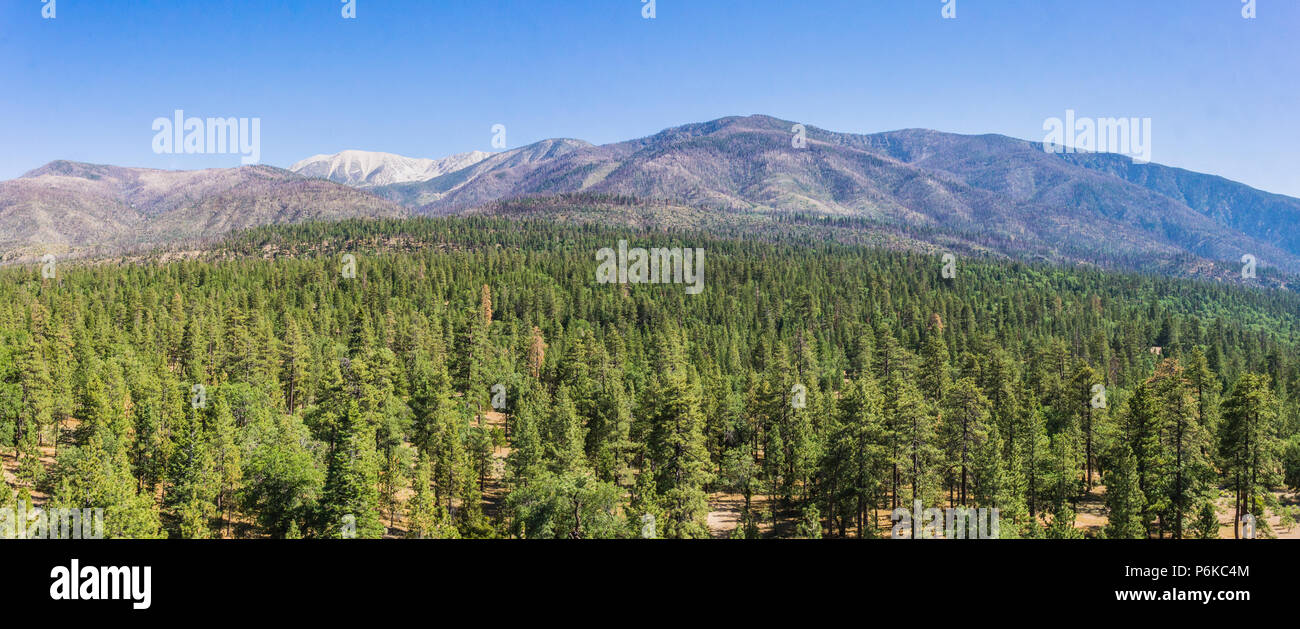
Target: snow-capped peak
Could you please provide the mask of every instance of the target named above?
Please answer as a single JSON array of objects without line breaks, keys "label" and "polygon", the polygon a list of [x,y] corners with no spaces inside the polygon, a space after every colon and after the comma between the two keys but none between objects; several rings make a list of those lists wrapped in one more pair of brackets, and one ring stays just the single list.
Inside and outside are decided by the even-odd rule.
[{"label": "snow-capped peak", "polygon": [[331,155],[316,155],[294,164],[288,169],[304,176],[324,178],[347,185],[358,187],[371,187],[399,183],[425,181],[472,165],[492,155],[488,152],[476,151],[454,155],[439,160],[407,157],[389,153],[354,150],[347,150]]}]

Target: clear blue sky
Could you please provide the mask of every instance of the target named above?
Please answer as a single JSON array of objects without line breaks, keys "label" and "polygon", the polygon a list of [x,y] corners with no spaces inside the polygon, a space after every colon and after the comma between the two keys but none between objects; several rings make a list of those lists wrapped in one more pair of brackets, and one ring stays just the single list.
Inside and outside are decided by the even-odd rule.
[{"label": "clear blue sky", "polygon": [[42,0],[0,0],[0,178],[10,178],[54,159],[178,169],[238,165],[236,155],[154,155],[152,120],[183,108],[188,115],[261,117],[263,163],[285,166],[310,155],[357,147],[426,158],[490,147],[492,124],[506,124],[510,148],[553,136],[603,143],[643,136],[667,127],[737,114],[764,113],[838,131],[866,133],[912,127],[1043,139],[1042,122],[1071,108],[1088,117],[1152,117],[1154,161],[1233,178],[1266,190],[1300,196],[1300,1],[1258,0],[1258,18],[1242,19],[1240,0],[957,0],[957,20],[941,19],[942,0],[657,0],[657,19],[642,20],[640,0],[356,0],[357,19],[343,20],[340,0],[57,0],[57,18],[41,19]]}]

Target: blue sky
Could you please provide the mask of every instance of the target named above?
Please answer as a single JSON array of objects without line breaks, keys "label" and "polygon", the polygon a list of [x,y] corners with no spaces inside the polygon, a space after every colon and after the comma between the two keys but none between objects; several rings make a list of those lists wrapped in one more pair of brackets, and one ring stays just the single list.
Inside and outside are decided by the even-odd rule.
[{"label": "blue sky", "polygon": [[11,178],[54,159],[178,169],[239,165],[238,155],[157,155],[151,150],[151,121],[183,108],[187,115],[260,117],[262,162],[283,167],[307,156],[353,148],[432,158],[472,150],[491,150],[491,126],[505,123],[510,148],[551,137],[576,137],[600,144],[643,136],[671,126],[737,114],[763,113],[837,131],[865,133],[915,127],[963,133],[998,133],[1042,141],[1044,120],[1074,108],[1079,116],[1152,118],[1152,161],[1217,174],[1274,192],[1300,196],[1300,1],[1257,0],[1257,19],[1242,19],[1242,0],[957,0],[957,19],[942,19],[943,0],[656,0],[656,19],[643,19],[641,0],[356,0],[357,19],[342,19],[340,0],[56,0],[56,19],[41,19],[42,0],[0,0],[0,178]]}]

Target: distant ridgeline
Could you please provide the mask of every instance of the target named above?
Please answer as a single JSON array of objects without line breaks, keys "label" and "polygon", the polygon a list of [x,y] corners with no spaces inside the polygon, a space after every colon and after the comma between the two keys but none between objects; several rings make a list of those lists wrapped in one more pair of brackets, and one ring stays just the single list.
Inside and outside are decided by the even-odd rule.
[{"label": "distant ridgeline", "polygon": [[[44,277],[38,267],[0,269],[0,443],[6,475],[0,507],[104,508],[104,537],[879,537],[891,536],[891,512],[996,508],[1000,537],[1193,537],[1234,535],[1226,523],[1250,521],[1252,534],[1276,535],[1295,517],[1276,498],[1300,483],[1300,295],[1144,275],[926,255],[835,243],[795,230],[754,242],[683,231],[476,217],[315,223],[242,231],[194,259],[62,266]],[[673,281],[598,281],[602,253],[624,248],[709,253],[680,268],[694,292]],[[1086,508],[1105,515],[1101,522],[1076,518]]]}]

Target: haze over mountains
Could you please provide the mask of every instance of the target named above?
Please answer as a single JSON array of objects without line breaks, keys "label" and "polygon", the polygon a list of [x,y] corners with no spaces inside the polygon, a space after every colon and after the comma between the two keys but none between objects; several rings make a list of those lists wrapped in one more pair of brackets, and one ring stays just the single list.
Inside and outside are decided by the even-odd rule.
[{"label": "haze over mountains", "polygon": [[[832,217],[844,229],[905,233],[914,241],[961,245],[962,252],[1139,269],[1154,260],[1163,271],[1196,274],[1206,261],[1235,261],[1250,253],[1263,265],[1300,273],[1300,199],[1266,193],[1222,178],[1154,164],[1139,165],[1119,155],[1046,153],[1038,143],[996,135],[965,136],[922,129],[864,135],[838,133],[807,126],[807,148],[792,147],[792,121],[750,115],[681,126],[644,138],[600,146],[569,139],[550,140],[499,153],[470,153],[434,160],[352,151],[306,159],[286,171],[267,166],[183,173],[57,162],[0,185],[0,248],[7,259],[51,246],[157,244],[180,238],[208,238],[249,225],[368,216],[481,213],[516,207],[499,201],[561,195],[611,195],[622,200],[604,220],[643,223],[647,209],[682,208],[678,215],[702,228],[730,219],[764,229],[791,215]],[[561,216],[566,205],[552,201],[535,206]]]}]

